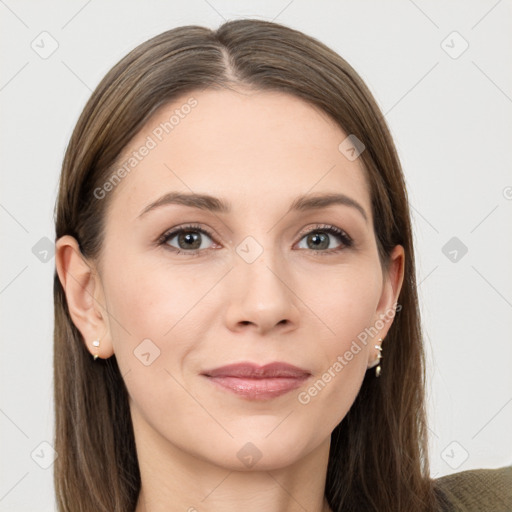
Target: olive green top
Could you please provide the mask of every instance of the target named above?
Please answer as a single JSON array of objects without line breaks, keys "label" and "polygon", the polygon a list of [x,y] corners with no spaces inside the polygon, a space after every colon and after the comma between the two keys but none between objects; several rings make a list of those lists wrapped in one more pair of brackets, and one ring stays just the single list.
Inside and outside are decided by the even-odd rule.
[{"label": "olive green top", "polygon": [[464,471],[439,478],[434,481],[440,494],[442,506],[439,512],[512,512],[512,465],[497,469],[481,469]]}]

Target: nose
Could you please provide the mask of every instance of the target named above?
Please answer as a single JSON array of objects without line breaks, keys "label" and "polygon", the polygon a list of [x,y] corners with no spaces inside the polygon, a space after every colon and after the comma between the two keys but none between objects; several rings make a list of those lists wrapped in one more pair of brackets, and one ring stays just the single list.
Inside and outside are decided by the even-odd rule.
[{"label": "nose", "polygon": [[252,263],[248,263],[242,260],[237,261],[235,267],[231,273],[227,291],[230,297],[225,319],[229,329],[236,332],[250,329],[259,334],[264,335],[274,330],[280,333],[292,331],[298,327],[300,318],[300,312],[298,308],[298,298],[293,289],[293,279],[290,272],[286,270],[286,262],[279,262],[261,257]]}]

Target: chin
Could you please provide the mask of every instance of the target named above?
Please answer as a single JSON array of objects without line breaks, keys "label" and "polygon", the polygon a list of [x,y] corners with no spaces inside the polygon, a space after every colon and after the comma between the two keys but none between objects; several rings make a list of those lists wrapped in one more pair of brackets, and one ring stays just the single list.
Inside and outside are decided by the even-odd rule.
[{"label": "chin", "polygon": [[[232,471],[265,471],[282,469],[293,464],[305,456],[319,444],[314,442],[305,443],[305,436],[290,436],[288,430],[284,429],[281,433],[273,432],[266,430],[259,433],[251,432],[251,436],[243,435],[239,436],[232,432],[235,437],[229,440],[223,449],[220,439],[214,442],[218,448],[212,454],[210,445],[210,455],[206,458],[212,463]],[[274,429],[278,423],[274,423]]]}]

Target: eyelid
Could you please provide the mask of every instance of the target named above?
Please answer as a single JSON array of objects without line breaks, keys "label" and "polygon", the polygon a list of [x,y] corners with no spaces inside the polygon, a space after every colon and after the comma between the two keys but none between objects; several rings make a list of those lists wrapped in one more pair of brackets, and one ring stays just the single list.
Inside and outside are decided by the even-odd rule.
[{"label": "eyelid", "polygon": [[352,237],[343,229],[331,224],[323,224],[315,224],[309,226],[303,230],[301,230],[297,236],[301,239],[312,232],[319,231],[330,231],[342,235],[347,238],[347,241],[353,242]]},{"label": "eyelid", "polygon": [[304,237],[315,232],[327,232],[327,233],[338,237],[341,241],[341,247],[330,249],[321,250],[305,249],[315,254],[322,255],[329,254],[338,253],[346,249],[354,248],[355,243],[354,239],[343,229],[331,224],[316,224],[303,230],[297,235],[299,238],[295,245],[301,242]]}]

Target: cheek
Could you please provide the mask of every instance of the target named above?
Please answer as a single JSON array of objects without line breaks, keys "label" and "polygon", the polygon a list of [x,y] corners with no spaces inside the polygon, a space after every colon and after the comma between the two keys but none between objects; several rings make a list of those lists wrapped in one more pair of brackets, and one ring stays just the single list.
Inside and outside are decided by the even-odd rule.
[{"label": "cheek", "polygon": [[305,277],[301,278],[301,291],[305,303],[318,317],[328,329],[322,329],[322,332],[328,332],[325,338],[327,350],[341,350],[355,338],[367,329],[371,327],[380,297],[381,291],[381,276],[378,266],[372,264],[368,265],[347,265],[331,269],[327,272],[316,272],[313,279],[310,273],[305,273]]},{"label": "cheek", "polygon": [[108,277],[107,283],[109,303],[112,310],[119,322],[123,321],[129,331],[146,336],[153,334],[160,338],[181,318],[183,318],[193,305],[198,302],[208,289],[209,282],[214,280],[215,275],[205,280],[195,273],[178,268],[172,268],[164,262],[155,265],[141,257],[132,263],[125,258],[122,266],[118,266]]},{"label": "cheek", "polygon": [[191,325],[189,319],[193,317],[194,307],[212,284],[205,281],[193,281],[189,272],[171,271],[168,265],[150,265],[140,257],[139,261],[124,257],[122,265],[112,267],[116,271],[110,273],[106,282],[110,320],[114,352],[133,407],[157,430],[168,422],[169,411],[165,404],[179,404],[180,413],[185,417],[194,413],[193,404],[182,385],[181,366],[194,346],[197,336],[190,328],[199,329],[201,324]]},{"label": "cheek", "polygon": [[307,388],[297,395],[297,401],[312,418],[322,418],[323,427],[327,433],[332,431],[345,416],[354,402],[361,386],[367,370],[369,352],[371,345],[371,338],[368,334],[375,309],[372,305],[372,297],[368,297],[367,293],[361,290],[350,295],[338,294],[337,308],[329,309],[327,305],[323,310],[325,321],[335,333],[320,341],[317,346],[317,357],[323,361],[321,369]]},{"label": "cheek", "polygon": [[346,414],[356,398],[367,370],[368,356],[372,343],[372,327],[381,291],[381,279],[380,268],[376,264],[357,267],[348,265],[319,274],[312,281],[309,274],[301,280],[301,289],[306,303],[319,317],[319,332],[324,333],[317,340],[317,357],[322,364],[314,382],[297,396],[298,402],[312,417],[321,417],[327,430],[334,429]]},{"label": "cheek", "polygon": [[[110,268],[114,270],[106,274],[105,286],[107,297],[107,304],[110,315],[110,325],[116,357],[122,370],[139,369],[140,363],[138,353],[142,351],[159,354],[152,366],[159,368],[170,368],[179,364],[203,330],[204,326],[197,316],[199,311],[204,313],[209,301],[208,293],[225,273],[225,269],[208,267],[196,268],[193,272],[185,266],[171,265],[163,258],[156,262],[136,255],[131,257],[125,254],[122,259],[123,265],[112,265],[116,258],[110,257]],[[154,346],[146,341],[150,339]]]}]

